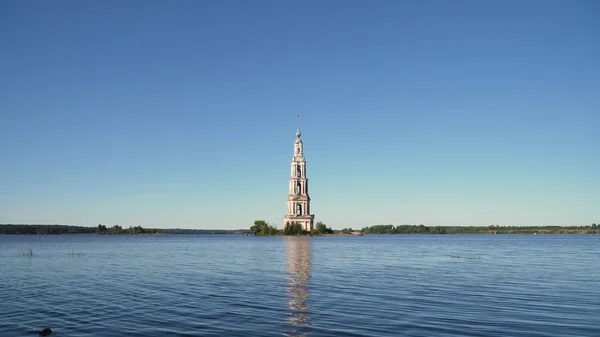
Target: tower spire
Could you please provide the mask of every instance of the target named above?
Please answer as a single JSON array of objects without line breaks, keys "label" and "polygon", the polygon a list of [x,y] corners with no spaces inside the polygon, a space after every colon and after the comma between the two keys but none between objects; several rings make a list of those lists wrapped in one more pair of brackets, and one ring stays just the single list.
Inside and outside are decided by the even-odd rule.
[{"label": "tower spire", "polygon": [[297,114],[297,130],[296,135],[299,139],[301,135],[300,128],[300,121],[299,116],[301,115]]}]

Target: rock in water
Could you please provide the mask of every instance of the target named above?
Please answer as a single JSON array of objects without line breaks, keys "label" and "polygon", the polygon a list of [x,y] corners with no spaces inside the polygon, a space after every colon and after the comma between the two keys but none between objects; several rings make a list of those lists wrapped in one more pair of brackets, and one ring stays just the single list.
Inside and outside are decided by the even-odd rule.
[{"label": "rock in water", "polygon": [[39,331],[39,336],[50,336],[48,335],[52,334],[52,330],[50,328],[47,328],[43,329],[40,333]]}]

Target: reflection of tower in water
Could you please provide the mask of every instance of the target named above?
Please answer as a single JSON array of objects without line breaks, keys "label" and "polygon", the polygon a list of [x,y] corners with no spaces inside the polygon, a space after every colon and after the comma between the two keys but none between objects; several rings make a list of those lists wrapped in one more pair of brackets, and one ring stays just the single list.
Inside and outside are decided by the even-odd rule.
[{"label": "reflection of tower in water", "polygon": [[300,336],[310,334],[310,325],[309,321],[311,317],[307,314],[310,307],[306,302],[309,296],[308,287],[308,282],[310,277],[311,259],[311,244],[310,239],[303,237],[286,237],[287,247],[288,279],[287,296],[289,297],[288,306],[290,313],[288,321],[294,328],[293,333],[285,333],[286,336]]}]

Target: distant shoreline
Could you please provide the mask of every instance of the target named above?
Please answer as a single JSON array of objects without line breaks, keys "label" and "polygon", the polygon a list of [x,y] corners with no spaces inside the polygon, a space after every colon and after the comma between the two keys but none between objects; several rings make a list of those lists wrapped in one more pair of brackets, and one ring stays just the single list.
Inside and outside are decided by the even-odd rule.
[{"label": "distant shoreline", "polygon": [[235,234],[244,230],[215,230],[193,229],[181,229],[177,228],[171,229],[166,229],[146,228],[139,226],[131,226],[124,228],[117,225],[110,227],[99,225],[96,227],[61,225],[15,224],[0,224],[0,235],[12,235],[16,234],[31,235],[123,235],[154,235],[177,234]]},{"label": "distant shoreline", "polygon": [[[337,230],[330,234],[318,234],[313,236],[356,236],[372,234],[486,234],[490,235],[499,234],[600,234],[600,225],[593,224],[586,226],[446,226],[402,225],[395,226],[391,225],[373,225],[347,234]],[[0,224],[0,235],[63,235],[67,234],[76,235],[154,235],[177,234],[207,235],[226,234],[248,235],[250,231],[246,229],[230,230],[216,229],[146,228],[139,226],[124,228],[119,226],[107,227],[100,225],[96,227],[61,225],[4,224]]]}]

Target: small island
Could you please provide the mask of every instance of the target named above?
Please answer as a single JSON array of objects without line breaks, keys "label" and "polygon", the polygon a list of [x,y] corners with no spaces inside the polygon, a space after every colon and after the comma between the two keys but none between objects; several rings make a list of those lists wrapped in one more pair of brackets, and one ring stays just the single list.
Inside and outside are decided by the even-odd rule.
[{"label": "small island", "polygon": [[283,235],[322,235],[333,234],[334,232],[331,228],[326,226],[323,222],[318,222],[313,230],[309,232],[309,231],[304,230],[302,224],[294,222],[288,222],[283,229],[279,229],[263,220],[256,220],[249,230],[252,235],[264,236]]}]

